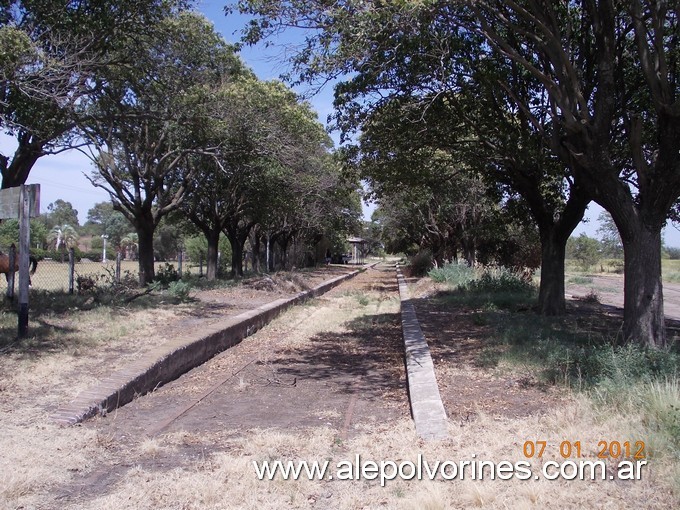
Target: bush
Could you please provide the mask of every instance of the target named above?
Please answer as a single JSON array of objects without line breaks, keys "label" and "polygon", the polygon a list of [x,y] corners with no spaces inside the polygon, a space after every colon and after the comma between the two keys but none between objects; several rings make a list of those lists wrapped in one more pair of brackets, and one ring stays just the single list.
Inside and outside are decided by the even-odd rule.
[{"label": "bush", "polygon": [[[63,257],[63,263],[68,263],[69,259],[69,250],[64,251],[51,249],[45,250],[38,248],[31,249],[31,254],[39,261],[47,259],[51,259],[52,261],[61,262]],[[79,262],[83,257],[88,258],[93,258],[91,259],[101,261],[101,252],[97,253],[98,252],[83,252],[79,249],[75,247],[74,251],[75,261]]]},{"label": "bush", "polygon": [[173,265],[166,262],[164,266],[159,268],[158,269],[155,274],[155,281],[159,284],[164,288],[168,288],[171,283],[180,280],[179,274]]},{"label": "bush", "polygon": [[[31,250],[31,254],[32,254],[40,261],[47,259],[50,259],[58,262],[62,260],[62,253],[63,252],[51,249],[45,250],[36,248]],[[68,261],[68,253],[64,253],[64,261]]]},{"label": "bush", "polygon": [[103,252],[99,251],[89,250],[91,251],[82,252],[81,255],[81,259],[85,258],[94,262],[101,262],[102,260],[102,253]]},{"label": "bush", "polygon": [[478,293],[513,293],[530,294],[535,291],[535,287],[529,277],[501,267],[494,269],[486,269],[479,279],[471,280],[468,284],[464,286],[465,290]]},{"label": "bush", "polygon": [[409,265],[409,271],[411,276],[421,277],[427,275],[430,270],[432,269],[433,265],[432,253],[428,250],[424,250],[417,253],[417,254],[410,258]]},{"label": "bush", "polygon": [[680,259],[680,248],[676,247],[665,247],[666,250],[670,259],[672,260],[676,260]]},{"label": "bush", "polygon": [[191,285],[187,282],[180,280],[170,282],[168,286],[168,290],[172,296],[182,301],[188,299],[190,290],[191,290]]},{"label": "bush", "polygon": [[466,285],[472,281],[476,276],[475,270],[464,263],[449,263],[439,268],[435,268],[430,271],[429,275],[435,282],[448,284],[455,287],[461,287]]}]

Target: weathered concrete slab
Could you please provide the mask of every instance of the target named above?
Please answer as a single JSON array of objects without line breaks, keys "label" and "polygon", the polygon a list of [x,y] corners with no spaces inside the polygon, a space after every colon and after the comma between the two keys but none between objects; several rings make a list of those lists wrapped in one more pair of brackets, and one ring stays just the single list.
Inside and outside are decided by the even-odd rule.
[{"label": "weathered concrete slab", "polygon": [[73,425],[99,414],[105,414],[177,378],[181,375],[207,361],[217,354],[235,345],[267,324],[285,310],[290,307],[327,292],[344,281],[357,275],[371,265],[326,281],[311,289],[288,298],[281,298],[235,316],[231,316],[183,337],[174,339],[145,354],[141,358],[103,380],[93,387],[77,395],[74,400],[59,409],[50,419],[64,425]]},{"label": "weathered concrete slab", "polygon": [[433,440],[445,439],[448,435],[446,414],[439,391],[429,347],[420,327],[405,279],[397,264],[397,278],[401,302],[401,314],[410,402],[412,414],[418,435],[424,439]]}]

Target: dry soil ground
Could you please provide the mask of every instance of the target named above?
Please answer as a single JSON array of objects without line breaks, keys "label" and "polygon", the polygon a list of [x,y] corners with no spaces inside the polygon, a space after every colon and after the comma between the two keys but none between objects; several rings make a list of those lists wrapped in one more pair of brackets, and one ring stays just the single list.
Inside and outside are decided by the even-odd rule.
[{"label": "dry soil ground", "polygon": [[587,455],[593,453],[598,439],[624,438],[630,432],[620,422],[604,419],[579,398],[537,384],[513,372],[500,374],[474,363],[488,331],[465,314],[427,298],[429,291],[414,284],[418,314],[431,345],[444,401],[450,417],[448,440],[427,444],[417,439],[409,414],[400,329],[398,295],[393,267],[381,265],[358,276],[321,297],[289,311],[251,337],[202,366],[109,415],[66,429],[50,424],[48,414],[86,381],[83,372],[100,373],[108,369],[113,355],[132,356],[142,340],[179,334],[223,313],[233,313],[277,296],[281,285],[268,289],[269,282],[202,294],[202,304],[175,318],[160,313],[151,325],[127,319],[137,341],[112,345],[106,358],[66,352],[0,353],[0,474],[0,508],[80,509],[327,508],[671,508],[679,501],[666,482],[669,473],[652,472],[640,482],[524,481],[443,481],[393,480],[383,487],[376,481],[256,480],[253,460],[346,460],[361,454],[363,459],[404,461],[422,455],[433,461],[473,459],[523,461],[522,446],[527,439],[547,439],[552,459],[562,439],[583,441]]}]

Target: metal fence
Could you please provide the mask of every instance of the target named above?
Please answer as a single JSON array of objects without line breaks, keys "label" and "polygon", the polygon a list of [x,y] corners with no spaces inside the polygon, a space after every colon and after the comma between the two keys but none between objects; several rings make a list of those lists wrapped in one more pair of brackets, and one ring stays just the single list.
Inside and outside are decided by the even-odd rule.
[{"label": "metal fence", "polygon": [[[84,258],[77,261],[72,249],[71,253],[66,253],[63,260],[46,258],[38,261],[36,271],[31,277],[31,289],[69,293],[78,292],[79,283],[89,279],[99,285],[118,283],[122,280],[138,281],[139,270],[138,261],[134,260],[122,260],[120,254],[114,259],[103,262],[97,262]],[[202,264],[189,267],[180,253],[177,260],[169,262],[181,273],[190,269],[192,273],[198,274],[205,270]],[[6,295],[7,289],[6,278],[0,278],[0,292]],[[18,272],[15,272],[15,293],[18,288]],[[165,266],[165,262],[158,262],[156,268],[161,268]]]}]

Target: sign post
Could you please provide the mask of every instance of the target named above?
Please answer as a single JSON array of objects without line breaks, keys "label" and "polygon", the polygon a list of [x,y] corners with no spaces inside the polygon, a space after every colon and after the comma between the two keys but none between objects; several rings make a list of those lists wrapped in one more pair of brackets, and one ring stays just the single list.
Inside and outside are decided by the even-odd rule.
[{"label": "sign post", "polygon": [[19,221],[19,297],[18,320],[18,334],[19,338],[24,338],[28,332],[28,328],[29,280],[30,282],[29,269],[30,233],[30,193],[23,184],[20,188]]},{"label": "sign post", "polygon": [[39,207],[40,185],[22,185],[17,187],[0,190],[0,219],[6,219],[19,218],[19,250],[17,254],[18,258],[19,274],[18,333],[19,338],[26,337],[28,330],[28,320],[29,288],[30,280],[29,273],[30,239],[30,217],[39,216]]}]

